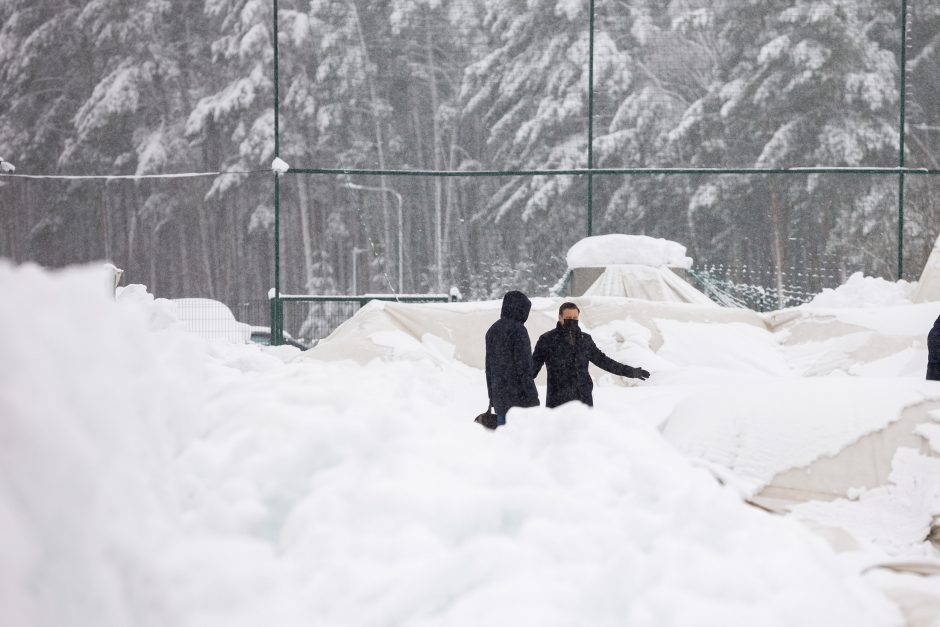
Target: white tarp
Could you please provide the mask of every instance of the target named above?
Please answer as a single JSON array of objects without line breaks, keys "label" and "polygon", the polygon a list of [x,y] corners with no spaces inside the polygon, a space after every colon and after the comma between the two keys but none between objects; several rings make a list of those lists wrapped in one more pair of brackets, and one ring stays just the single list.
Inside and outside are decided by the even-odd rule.
[{"label": "white tarp", "polygon": [[[663,429],[667,439],[687,454],[730,469],[749,487],[748,496],[797,502],[811,498],[845,496],[849,488],[878,486],[890,475],[892,458],[899,445],[927,451],[923,437],[914,434],[915,428],[929,421],[924,410],[913,409],[929,397],[921,380],[905,383],[907,394],[897,395],[897,383],[857,377],[883,377],[899,370],[920,369],[918,364],[899,364],[898,360],[918,359],[925,339],[917,332],[933,314],[926,304],[866,310],[792,309],[765,314],[713,305],[588,296],[573,299],[581,308],[581,325],[601,343],[639,328],[644,335],[640,364],[657,371],[662,384],[679,377],[718,376],[743,372],[751,361],[754,376],[786,377],[770,386],[791,385],[792,393],[772,407],[751,404],[751,395],[738,402],[735,386],[715,393],[727,395],[727,401],[697,400],[694,394],[681,401]],[[484,368],[484,332],[499,317],[501,302],[410,304],[373,301],[299,359],[372,361],[431,359],[443,365],[455,362],[476,369]],[[561,298],[535,298],[526,327],[533,345],[540,334],[554,327]],[[728,338],[749,335],[754,355],[736,355]],[[709,336],[716,342],[708,361],[684,351],[687,346],[706,344]],[[818,415],[821,410],[831,418],[827,423],[805,422],[802,417]],[[881,382],[887,383],[894,393],[881,403]],[[810,405],[827,396],[832,402],[825,408]],[[769,471],[763,475],[749,474],[750,467]],[[720,408],[715,414],[702,413],[702,407]],[[678,365],[682,370],[675,374],[667,370]],[[830,378],[841,372],[856,376]],[[602,374],[591,366],[594,378]]]},{"label": "white tarp", "polygon": [[914,303],[919,303],[940,301],[940,237],[938,237],[930,254],[922,272],[912,299]]},{"label": "white tarp", "polygon": [[[419,359],[429,357],[436,359],[454,359],[470,367],[483,369],[485,353],[483,338],[488,327],[500,317],[501,301],[413,304],[371,301],[354,316],[311,349],[305,352],[301,358],[335,360],[350,359],[363,364],[375,358]],[[559,306],[568,299],[581,307],[580,323],[587,331],[617,321],[628,320],[645,328],[650,335],[649,345],[656,351],[664,344],[660,327],[663,321],[740,323],[753,326],[764,332],[767,328],[761,316],[751,310],[723,308],[711,304],[694,304],[607,297],[580,297],[576,298],[535,298],[526,325],[533,347],[539,335],[555,327]]]},{"label": "white tarp", "polygon": [[605,296],[635,298],[656,301],[691,303],[719,307],[709,297],[695,288],[666,266],[656,267],[637,264],[619,264],[607,266],[601,276],[585,291],[584,296]]}]

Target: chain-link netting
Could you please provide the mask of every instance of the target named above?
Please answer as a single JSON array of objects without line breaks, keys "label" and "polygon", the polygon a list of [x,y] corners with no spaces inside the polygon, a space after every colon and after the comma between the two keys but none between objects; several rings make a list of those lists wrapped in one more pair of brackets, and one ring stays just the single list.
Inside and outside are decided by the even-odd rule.
[{"label": "chain-link netting", "polygon": [[[124,270],[122,285],[144,284],[156,298],[209,298],[226,304],[240,321],[257,326],[269,325],[267,293],[273,282],[273,245],[272,175],[265,173],[250,175],[196,178],[129,180],[59,180],[4,177],[0,181],[0,254],[18,261],[33,261],[52,268],[78,263],[109,262]],[[223,193],[219,187],[236,184],[239,193]]]},{"label": "chain-link netting", "polygon": [[[292,295],[449,294],[454,287],[466,299],[497,298],[511,288],[539,296],[564,287],[567,249],[589,233],[624,233],[666,238],[684,244],[695,261],[690,279],[719,287],[747,306],[764,309],[803,302],[823,288],[836,286],[854,272],[896,279],[898,265],[899,179],[896,173],[718,174],[594,174],[590,197],[587,175],[550,172],[588,167],[589,148],[594,168],[758,168],[898,166],[902,14],[898,0],[839,3],[772,1],[595,2],[593,98],[589,98],[589,1],[444,0],[435,3],[281,2],[279,155],[296,168],[351,170],[316,174],[289,173],[280,179],[280,292]],[[273,174],[261,173],[203,178],[127,181],[0,180],[0,255],[55,266],[106,259],[125,269],[125,283],[145,283],[157,297],[208,297],[225,303],[238,319],[260,327],[270,324],[268,292],[275,282]],[[272,83],[267,56],[259,55],[221,73],[211,94],[189,115],[187,140],[214,166],[270,161],[273,148]],[[907,2],[906,166],[938,169],[940,145],[940,9],[925,1]],[[904,183],[903,278],[916,280],[937,235],[936,176],[910,174]],[[306,340],[322,338],[359,307],[359,302],[283,303],[285,330]],[[400,176],[391,169],[458,172],[537,170],[544,174],[509,176]],[[258,24],[273,36],[271,15],[257,15]]]}]

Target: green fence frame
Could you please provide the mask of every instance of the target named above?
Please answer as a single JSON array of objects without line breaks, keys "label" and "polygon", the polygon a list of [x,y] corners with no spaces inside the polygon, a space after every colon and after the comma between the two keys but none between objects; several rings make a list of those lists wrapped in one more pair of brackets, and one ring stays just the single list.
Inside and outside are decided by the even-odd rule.
[{"label": "green fence frame", "polygon": [[[587,177],[586,220],[586,235],[593,235],[593,177],[598,175],[671,174],[709,174],[718,175],[741,174],[874,174],[898,177],[897,278],[901,279],[903,274],[904,218],[904,199],[905,179],[906,175],[940,175],[940,169],[908,168],[905,163],[906,101],[908,0],[901,0],[899,124],[899,153],[897,166],[875,167],[707,168],[593,168],[594,69],[595,0],[589,0],[589,23],[587,169],[467,171],[351,169],[347,168],[289,168],[286,172],[274,174],[274,284],[272,302],[272,343],[280,343],[283,331],[281,326],[282,314],[281,301],[312,297],[285,296],[280,294],[280,177],[287,174],[333,175],[462,177],[545,176],[578,175]],[[273,0],[274,85],[274,119],[275,159],[280,157],[279,109],[280,105],[279,74],[279,11],[278,0]],[[328,297],[338,301],[344,297]],[[345,298],[359,300],[358,296]],[[405,302],[405,296],[397,299]]]}]

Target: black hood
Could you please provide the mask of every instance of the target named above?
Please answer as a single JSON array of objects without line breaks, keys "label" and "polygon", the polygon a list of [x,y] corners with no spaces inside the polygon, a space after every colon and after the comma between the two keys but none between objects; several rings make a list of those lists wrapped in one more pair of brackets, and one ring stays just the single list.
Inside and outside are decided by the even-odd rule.
[{"label": "black hood", "polygon": [[511,319],[523,323],[527,320],[531,307],[531,301],[526,295],[519,291],[510,291],[505,294],[502,302],[501,317]]}]

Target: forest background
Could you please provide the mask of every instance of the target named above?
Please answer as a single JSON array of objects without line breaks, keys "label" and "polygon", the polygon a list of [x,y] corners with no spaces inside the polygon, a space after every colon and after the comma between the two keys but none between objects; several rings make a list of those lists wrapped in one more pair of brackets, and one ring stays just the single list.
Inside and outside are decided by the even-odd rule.
[{"label": "forest background", "polygon": [[[273,284],[274,71],[272,2],[268,0],[3,0],[0,4],[0,156],[17,165],[17,174],[150,174],[227,171],[241,172],[202,178],[115,180],[0,179],[0,256],[54,266],[107,258],[126,270],[125,282],[144,283],[159,297],[205,296],[232,304],[263,301]],[[587,0],[280,0],[281,157],[295,167],[460,170],[587,168],[589,7]],[[593,167],[717,167],[896,166],[899,162],[901,0],[597,0],[595,29]],[[566,249],[587,234],[587,181],[585,176],[437,177],[290,175],[282,177],[282,291],[290,293],[444,292],[456,285],[467,299],[499,297],[510,287],[543,296],[564,275]],[[853,271],[897,279],[898,178],[896,174],[662,175],[594,175],[593,234],[627,233],[669,238],[686,245],[699,270],[717,279],[767,288],[775,306],[839,283]],[[940,3],[909,1],[905,159],[908,167],[940,168]],[[938,233],[935,176],[906,177],[904,278],[916,279]]]}]

